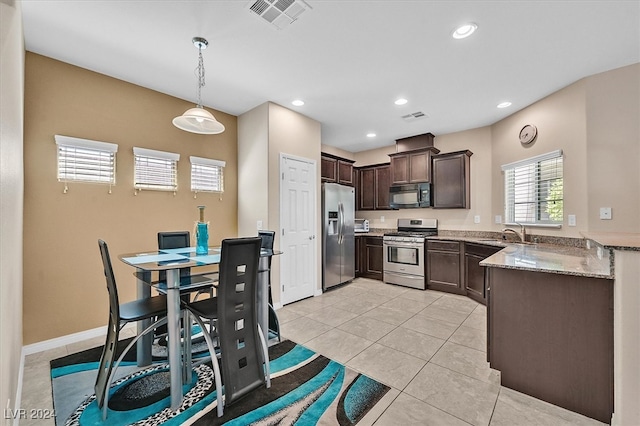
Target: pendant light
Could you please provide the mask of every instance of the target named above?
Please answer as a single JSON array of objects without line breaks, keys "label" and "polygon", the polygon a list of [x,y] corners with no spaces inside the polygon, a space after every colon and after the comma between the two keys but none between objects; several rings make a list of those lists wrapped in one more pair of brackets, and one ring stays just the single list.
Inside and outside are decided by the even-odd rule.
[{"label": "pendant light", "polygon": [[205,85],[205,71],[203,61],[202,50],[208,46],[208,41],[200,37],[195,37],[191,40],[199,52],[199,60],[197,70],[198,79],[197,98],[197,107],[188,109],[185,113],[173,119],[173,124],[180,129],[188,132],[202,134],[217,134],[222,133],[225,129],[224,125],[217,121],[211,113],[203,108],[201,98],[201,90]]}]

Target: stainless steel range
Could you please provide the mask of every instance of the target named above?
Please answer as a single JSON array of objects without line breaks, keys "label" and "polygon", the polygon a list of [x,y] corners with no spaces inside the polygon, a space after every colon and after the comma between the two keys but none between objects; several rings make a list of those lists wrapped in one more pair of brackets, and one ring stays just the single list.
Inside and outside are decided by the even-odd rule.
[{"label": "stainless steel range", "polygon": [[385,283],[394,284],[420,289],[426,289],[425,270],[425,249],[427,236],[437,235],[437,219],[398,219],[397,226],[398,231],[384,234],[383,239],[384,254],[383,279]]}]

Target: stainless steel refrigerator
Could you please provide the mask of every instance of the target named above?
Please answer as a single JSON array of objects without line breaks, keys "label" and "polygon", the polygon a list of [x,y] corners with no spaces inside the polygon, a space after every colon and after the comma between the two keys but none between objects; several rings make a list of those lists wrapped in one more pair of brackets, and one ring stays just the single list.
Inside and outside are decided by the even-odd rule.
[{"label": "stainless steel refrigerator", "polygon": [[323,271],[322,277],[324,290],[349,281],[355,278],[355,244],[354,229],[355,207],[355,188],[332,183],[324,183],[322,187],[322,224],[323,232],[322,249]]}]

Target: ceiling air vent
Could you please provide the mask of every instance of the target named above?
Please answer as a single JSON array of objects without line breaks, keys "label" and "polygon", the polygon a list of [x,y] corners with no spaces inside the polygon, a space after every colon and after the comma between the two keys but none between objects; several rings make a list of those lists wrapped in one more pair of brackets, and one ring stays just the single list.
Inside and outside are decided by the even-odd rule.
[{"label": "ceiling air vent", "polygon": [[305,11],[312,8],[303,0],[257,0],[250,3],[248,7],[249,10],[267,22],[273,25],[279,29],[283,29],[294,22]]},{"label": "ceiling air vent", "polygon": [[407,122],[411,122],[424,118],[428,118],[428,115],[427,115],[422,112],[418,111],[413,113],[402,116],[402,120],[403,119]]}]

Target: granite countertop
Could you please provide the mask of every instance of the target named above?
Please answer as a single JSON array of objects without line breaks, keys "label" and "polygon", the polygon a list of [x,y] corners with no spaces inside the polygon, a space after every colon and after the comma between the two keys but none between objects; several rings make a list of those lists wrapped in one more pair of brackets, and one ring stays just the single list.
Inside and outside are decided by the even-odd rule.
[{"label": "granite countertop", "polygon": [[606,249],[636,251],[640,251],[640,233],[625,233],[603,232],[583,232],[581,233],[586,239],[590,240]]},{"label": "granite countertop", "polygon": [[[612,260],[608,250],[602,250],[597,247],[585,248],[584,240],[572,238],[557,239],[540,236],[541,243],[535,244],[530,243],[524,244],[499,239],[500,233],[488,232],[444,231],[440,235],[427,237],[428,240],[443,240],[467,242],[502,248],[502,250],[479,263],[483,266],[580,276],[613,279],[613,273]],[[616,235],[617,239],[604,239],[604,234],[599,236],[600,240],[594,239],[595,243],[610,249],[609,243],[618,249],[620,243],[627,249],[640,250],[640,234],[626,234]],[[356,233],[356,236],[367,236],[382,237],[384,233],[394,231],[393,229],[379,229],[375,228],[366,233]],[[621,235],[626,235],[625,239],[620,239]],[[591,236],[584,235],[588,240]]]},{"label": "granite countertop", "polygon": [[613,275],[609,256],[599,256],[598,250],[546,244],[524,244],[512,243],[499,252],[479,262],[481,266],[493,267],[570,275],[612,279]]},{"label": "granite countertop", "polygon": [[379,229],[375,228],[377,229],[372,229],[371,228],[369,232],[355,232],[356,237],[360,236],[375,237],[383,237],[385,233],[395,231],[395,229]]},{"label": "granite countertop", "polygon": [[468,236],[451,236],[440,235],[436,236],[431,236],[427,237],[427,240],[439,240],[458,241],[474,243],[491,246],[504,248],[509,246],[511,242],[495,238],[487,237],[487,238]]}]

